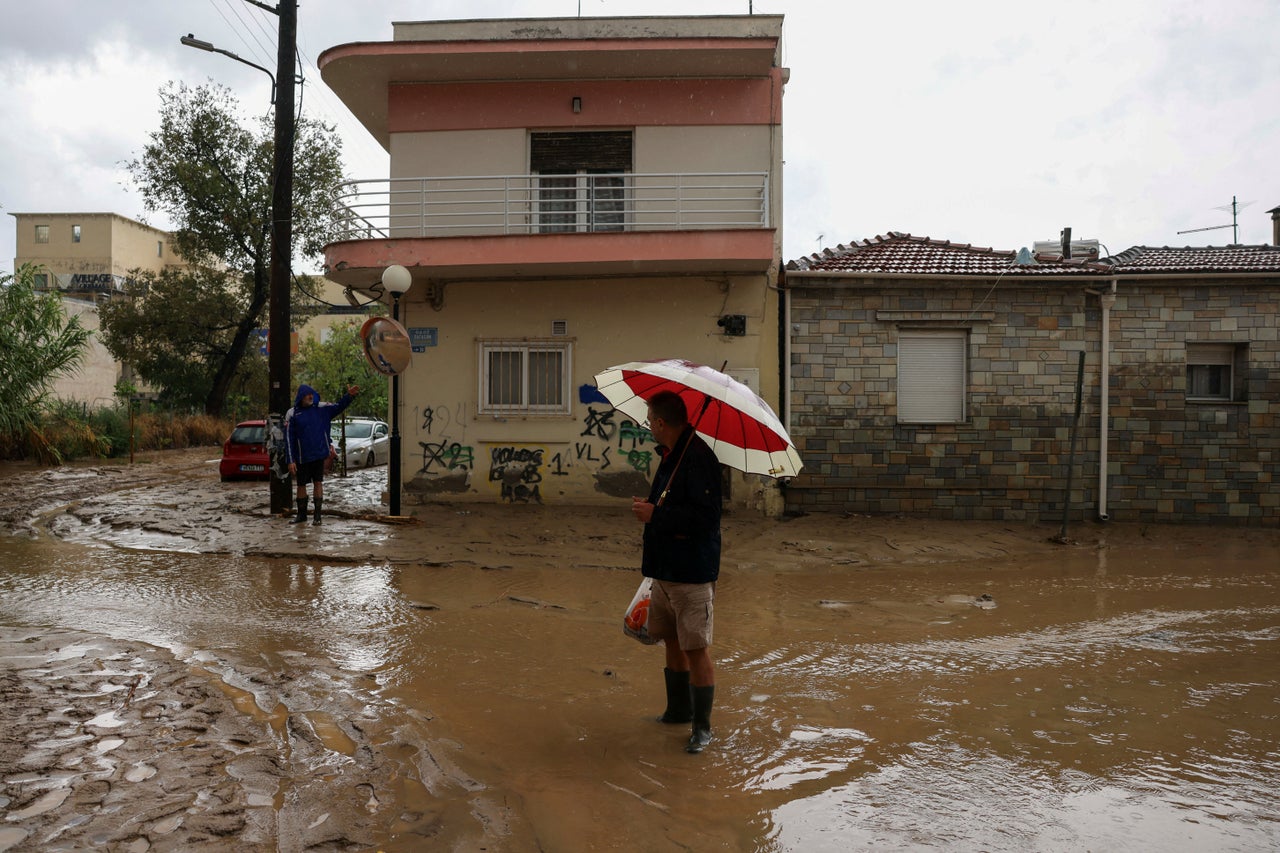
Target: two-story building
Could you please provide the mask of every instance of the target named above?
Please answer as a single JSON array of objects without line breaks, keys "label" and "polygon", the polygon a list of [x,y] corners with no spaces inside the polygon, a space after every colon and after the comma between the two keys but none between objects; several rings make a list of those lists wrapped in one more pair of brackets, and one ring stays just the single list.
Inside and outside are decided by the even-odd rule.
[{"label": "two-story building", "polygon": [[[787,71],[779,65],[780,15],[710,17],[505,20],[394,23],[393,41],[336,45],[318,59],[325,81],[391,155],[388,179],[350,183],[339,198],[347,228],[326,250],[326,275],[363,295],[381,294],[380,276],[389,265],[405,266],[414,280],[399,309],[417,354],[399,382],[405,502],[461,499],[590,503],[641,494],[657,462],[649,431],[614,411],[594,387],[594,374],[625,361],[678,357],[711,365],[741,378],[777,407],[782,395],[778,274],[781,255],[781,102]],[[731,502],[758,505],[776,499],[775,484],[732,474]]]}]

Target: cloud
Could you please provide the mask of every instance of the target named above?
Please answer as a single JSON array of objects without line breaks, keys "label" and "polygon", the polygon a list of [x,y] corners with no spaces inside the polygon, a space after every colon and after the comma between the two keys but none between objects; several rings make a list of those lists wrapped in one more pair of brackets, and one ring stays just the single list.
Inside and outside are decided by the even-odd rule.
[{"label": "cloud", "polygon": [[[755,0],[756,14],[785,13],[783,57],[792,74],[784,98],[784,259],[814,252],[818,233],[831,245],[894,229],[1009,249],[1054,236],[1067,224],[1081,237],[1097,237],[1117,251],[1136,244],[1226,243],[1230,230],[1178,235],[1179,230],[1231,222],[1218,208],[1236,197],[1255,203],[1240,214],[1241,242],[1269,242],[1272,224],[1264,211],[1280,203],[1280,168],[1272,154],[1280,129],[1280,51],[1274,50],[1280,7],[1274,0],[1233,0],[1228,11],[1193,0],[1079,0],[1067,5],[992,0],[920,0],[909,4]],[[5,210],[106,209],[138,217],[141,199],[122,190],[119,164],[138,153],[157,120],[157,90],[171,78],[197,84],[211,78],[232,88],[245,106],[266,105],[267,84],[260,71],[178,44],[186,32],[274,68],[274,17],[240,0],[93,2],[46,0],[11,14],[0,32],[0,103],[13,130],[0,138],[0,203]],[[390,39],[393,21],[463,18],[574,16],[577,0],[382,0],[374,4],[311,0],[300,4],[299,37],[308,82],[303,94],[306,111],[339,127],[351,177],[385,176],[386,156],[321,81],[313,65],[321,52],[340,43]],[[744,14],[743,0],[581,0],[583,16]],[[0,268],[11,263],[14,231],[0,223]]]}]

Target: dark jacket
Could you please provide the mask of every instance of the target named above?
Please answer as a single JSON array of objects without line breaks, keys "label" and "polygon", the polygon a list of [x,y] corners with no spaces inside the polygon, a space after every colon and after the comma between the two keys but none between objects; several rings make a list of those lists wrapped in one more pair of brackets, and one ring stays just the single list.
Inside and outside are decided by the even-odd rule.
[{"label": "dark jacket", "polygon": [[655,475],[648,500],[656,505],[665,489],[668,493],[660,506],[656,506],[651,519],[644,527],[642,567],[642,575],[660,580],[687,583],[707,583],[718,579],[721,548],[721,466],[714,453],[690,426],[662,460]]},{"label": "dark jacket", "polygon": [[[333,418],[342,412],[354,399],[348,394],[344,394],[337,403],[321,403],[318,392],[310,386],[304,384],[299,386],[294,405],[285,416],[285,442],[288,463],[303,464],[328,457],[330,450],[330,424]],[[313,403],[304,409],[301,405],[302,397],[307,394],[313,394]]]}]

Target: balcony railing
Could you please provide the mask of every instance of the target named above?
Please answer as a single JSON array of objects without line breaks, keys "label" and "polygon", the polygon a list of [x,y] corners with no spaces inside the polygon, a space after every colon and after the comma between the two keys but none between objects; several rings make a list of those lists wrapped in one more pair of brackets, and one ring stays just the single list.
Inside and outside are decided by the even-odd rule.
[{"label": "balcony railing", "polygon": [[335,198],[340,240],[565,233],[766,228],[769,224],[768,173],[757,172],[728,173],[629,173],[399,178],[352,181],[341,185]]}]

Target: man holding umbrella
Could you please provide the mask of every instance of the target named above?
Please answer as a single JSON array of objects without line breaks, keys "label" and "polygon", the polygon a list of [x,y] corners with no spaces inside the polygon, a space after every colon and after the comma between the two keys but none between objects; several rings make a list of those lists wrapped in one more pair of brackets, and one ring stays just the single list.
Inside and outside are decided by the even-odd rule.
[{"label": "man holding umbrella", "polygon": [[685,401],[673,391],[660,391],[647,400],[649,430],[661,448],[662,457],[647,499],[633,497],[632,514],[644,524],[642,574],[653,579],[649,617],[649,634],[665,642],[667,707],[659,721],[674,724],[692,723],[692,733],[685,751],[699,754],[712,740],[710,717],[714,696],[714,667],[708,650],[712,642],[714,593],[719,571],[721,547],[721,472],[718,458],[690,424]]},{"label": "man holding umbrella", "polygon": [[779,478],[796,476],[803,464],[783,425],[767,403],[746,385],[718,370],[680,358],[624,363],[595,374],[597,387],[614,408],[638,421],[647,417],[651,434],[665,451],[647,499],[633,498],[632,512],[644,525],[642,573],[653,580],[649,608],[649,635],[666,641],[668,705],[662,722],[694,724],[687,751],[700,753],[711,740],[710,717],[714,694],[714,668],[708,652],[712,637],[714,592],[720,563],[721,464],[750,475]]}]

